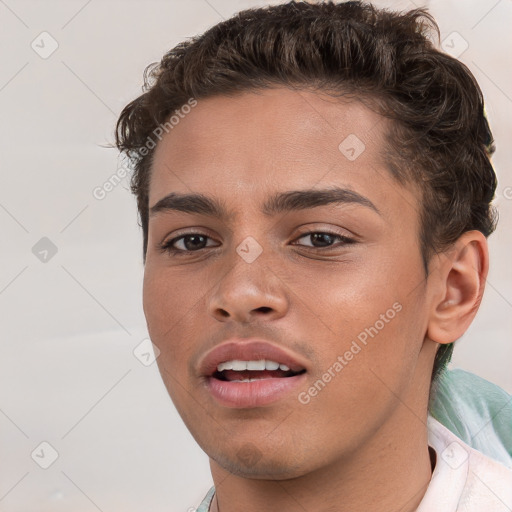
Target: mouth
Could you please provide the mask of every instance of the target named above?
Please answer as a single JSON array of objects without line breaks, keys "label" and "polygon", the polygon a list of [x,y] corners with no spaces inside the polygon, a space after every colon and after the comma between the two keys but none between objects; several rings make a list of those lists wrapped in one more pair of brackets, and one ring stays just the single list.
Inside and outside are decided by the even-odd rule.
[{"label": "mouth", "polygon": [[305,373],[306,369],[301,369],[296,371],[292,370],[285,364],[270,360],[261,359],[263,360],[252,360],[248,361],[238,360],[234,360],[223,362],[218,365],[216,370],[210,377],[226,382],[252,382],[260,380],[282,378],[288,378]]},{"label": "mouth", "polygon": [[305,379],[307,371],[305,364],[297,357],[282,348],[261,340],[242,340],[227,342],[211,350],[204,358],[200,367],[205,378],[206,386],[210,394],[219,405],[232,408],[246,408],[257,407],[270,404],[282,398]]}]

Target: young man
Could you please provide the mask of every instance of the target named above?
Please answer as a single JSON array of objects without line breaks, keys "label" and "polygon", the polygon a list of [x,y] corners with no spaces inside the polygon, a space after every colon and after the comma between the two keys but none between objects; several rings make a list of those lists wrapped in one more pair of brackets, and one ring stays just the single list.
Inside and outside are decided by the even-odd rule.
[{"label": "young man", "polygon": [[428,413],[430,389],[450,356],[452,344],[467,330],[479,307],[488,270],[487,237],[496,227],[492,202],[497,181],[491,164],[492,136],[484,116],[482,95],[472,75],[461,63],[437,50],[427,35],[438,27],[426,12],[390,13],[359,2],[310,4],[294,3],[246,11],[171,50],[149,74],[145,93],[125,107],[117,125],[117,146],[134,161],[133,183],[144,233],[144,309],[151,339],[160,352],[157,362],[167,390],[190,432],[209,457],[214,485],[198,510],[218,512],[295,511],[492,512],[512,510],[512,471],[458,439]]}]

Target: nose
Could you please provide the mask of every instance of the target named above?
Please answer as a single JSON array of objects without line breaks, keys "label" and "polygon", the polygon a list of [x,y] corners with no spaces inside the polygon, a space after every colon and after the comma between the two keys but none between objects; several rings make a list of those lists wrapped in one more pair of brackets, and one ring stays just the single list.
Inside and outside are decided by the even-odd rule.
[{"label": "nose", "polygon": [[209,304],[209,312],[216,319],[223,322],[230,321],[246,324],[256,320],[275,320],[285,315],[288,307],[288,302],[285,283],[279,278],[271,267],[265,263],[262,256],[251,263],[247,263],[236,253],[230,260],[231,265],[225,267],[221,270],[222,276],[215,287],[210,297]]}]

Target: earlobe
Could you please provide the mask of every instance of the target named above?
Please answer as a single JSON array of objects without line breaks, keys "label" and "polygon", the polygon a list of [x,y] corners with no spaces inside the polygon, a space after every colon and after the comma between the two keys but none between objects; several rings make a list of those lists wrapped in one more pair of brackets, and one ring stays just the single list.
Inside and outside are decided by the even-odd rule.
[{"label": "earlobe", "polygon": [[471,323],[479,307],[483,295],[489,264],[487,240],[480,231],[473,230],[464,233],[457,241],[452,248],[441,256],[438,273],[435,277],[435,286],[439,288],[431,305],[432,311],[427,332],[427,337],[438,343],[445,344],[453,342],[462,336]]}]

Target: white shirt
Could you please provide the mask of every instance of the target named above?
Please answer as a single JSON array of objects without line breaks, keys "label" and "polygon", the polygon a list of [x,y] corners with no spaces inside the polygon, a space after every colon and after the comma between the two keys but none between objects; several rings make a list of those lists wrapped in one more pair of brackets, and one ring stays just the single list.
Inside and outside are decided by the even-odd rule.
[{"label": "white shirt", "polygon": [[[430,483],[422,500],[416,512],[512,512],[512,470],[477,451],[466,444],[430,415],[427,420],[428,434],[428,444],[436,451],[436,464]],[[196,512],[207,512],[214,495],[214,487],[212,487]]]},{"label": "white shirt", "polygon": [[427,422],[429,444],[436,452],[436,465],[428,488],[416,512],[512,512],[512,470],[484,455],[480,452],[470,447],[439,422],[429,415]]}]

